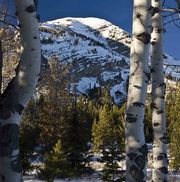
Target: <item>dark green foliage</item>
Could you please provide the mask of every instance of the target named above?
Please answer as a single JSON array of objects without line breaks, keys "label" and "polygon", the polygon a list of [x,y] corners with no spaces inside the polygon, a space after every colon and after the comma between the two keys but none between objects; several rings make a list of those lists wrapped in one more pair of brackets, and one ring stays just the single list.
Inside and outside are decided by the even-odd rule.
[{"label": "dark green foliage", "polygon": [[170,158],[170,167],[174,170],[179,171],[180,169],[180,147],[179,143],[180,135],[180,87],[178,84],[175,89],[171,89],[171,90],[167,96],[166,110],[167,118],[168,133],[169,139]]},{"label": "dark green foliage", "polygon": [[152,137],[153,135],[152,131],[153,133],[152,126],[152,120],[151,105],[151,98],[149,95],[147,98],[147,102],[145,110],[144,121],[144,127],[145,139],[147,143],[151,143],[153,139]]},{"label": "dark green foliage", "polygon": [[119,167],[118,162],[119,162],[125,157],[121,154],[124,152],[124,112],[125,107],[122,107],[120,112],[117,106],[112,106],[109,102],[109,105],[107,101],[108,101],[107,97],[105,97],[105,104],[101,109],[99,115],[99,120],[94,122],[92,131],[93,139],[93,148],[95,152],[100,152],[102,153],[101,162],[105,162],[105,164],[104,168],[102,172],[102,179],[105,181],[117,181],[122,179],[122,173],[120,168]]},{"label": "dark green foliage", "polygon": [[37,103],[33,100],[32,99],[25,110],[20,126],[20,143],[21,159],[23,167],[23,173],[25,173],[33,169],[33,166],[31,166],[29,158],[33,155],[35,147],[38,145],[39,134],[40,130],[37,126],[37,122],[36,121],[38,116],[38,112]]},{"label": "dark green foliage", "polygon": [[[67,79],[65,75],[66,68],[59,65],[56,60],[51,60],[50,65],[51,69],[46,72],[42,77],[39,87],[40,91],[46,90],[46,92],[41,95],[36,102],[31,102],[29,106],[24,115],[23,121],[21,125],[21,138],[22,158],[24,166],[25,171],[31,170],[30,166],[29,159],[33,152],[35,147],[40,145],[44,143],[45,147],[41,152],[45,159],[45,169],[40,171],[42,172],[41,177],[48,178],[48,169],[50,174],[52,170],[56,170],[57,166],[56,161],[52,161],[52,163],[48,163],[48,158],[52,158],[52,151],[54,151],[53,147],[60,141],[60,149],[65,157],[66,163],[68,169],[73,169],[68,173],[64,172],[65,177],[72,177],[72,175],[76,176],[80,175],[82,171],[86,171],[86,166],[88,162],[88,159],[84,157],[89,149],[87,144],[90,140],[91,136],[91,128],[93,120],[91,113],[91,110],[94,114],[93,104],[89,102],[83,97],[77,97],[76,94],[70,94],[67,89]],[[63,167],[59,163],[59,175],[61,175],[60,168],[63,172]],[[54,174],[53,178],[58,177],[58,170]],[[55,163],[53,168],[53,162]],[[31,139],[29,142],[29,137]]]},{"label": "dark green foliage", "polygon": [[46,160],[45,161],[44,166],[41,170],[40,173],[41,178],[49,181],[50,182],[54,180],[56,178],[66,178],[68,175],[69,177],[72,171],[73,171],[71,167],[70,169],[70,164],[67,157],[68,157],[67,154],[65,154],[62,148],[62,144],[60,140],[59,139],[53,148],[49,153],[45,155]]}]

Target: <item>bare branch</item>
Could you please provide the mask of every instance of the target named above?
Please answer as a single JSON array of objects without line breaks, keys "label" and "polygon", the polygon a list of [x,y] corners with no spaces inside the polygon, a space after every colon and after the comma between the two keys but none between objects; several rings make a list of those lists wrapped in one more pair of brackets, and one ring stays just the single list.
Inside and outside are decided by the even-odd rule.
[{"label": "bare branch", "polygon": [[180,13],[180,9],[174,8],[164,8],[159,11],[164,12],[169,12]]}]

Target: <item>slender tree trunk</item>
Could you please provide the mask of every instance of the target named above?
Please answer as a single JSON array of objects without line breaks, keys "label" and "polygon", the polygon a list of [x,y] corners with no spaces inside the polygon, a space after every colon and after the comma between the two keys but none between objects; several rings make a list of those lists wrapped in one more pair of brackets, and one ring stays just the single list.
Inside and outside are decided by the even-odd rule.
[{"label": "slender tree trunk", "polygon": [[19,64],[16,73],[16,75],[3,93],[0,98],[0,182],[18,182],[22,181],[22,169],[20,161],[19,148],[19,126],[22,115],[23,110],[30,98],[36,86],[40,69],[40,61],[41,57],[40,50],[40,43],[38,26],[38,22],[36,16],[36,10],[33,0],[15,0],[17,10],[17,14],[19,21],[20,32],[23,50]]},{"label": "slender tree trunk", "polygon": [[151,6],[151,0],[134,0],[133,26],[133,31],[131,49],[131,53],[130,74],[129,81],[128,98],[126,116],[126,182],[142,182],[146,181],[146,166],[148,149],[145,142],[144,133],[144,115],[146,99],[147,87],[148,83],[150,79],[150,75],[148,63],[149,59],[149,52],[151,23],[151,16],[150,12]]},{"label": "slender tree trunk", "polygon": [[[167,136],[166,131],[165,108],[165,89],[166,89],[164,80],[163,57],[163,31],[162,18],[161,13],[156,12],[152,17],[152,30],[151,39],[152,48],[151,57],[152,57],[151,62],[152,87],[152,121],[154,137],[153,138],[153,174],[152,178],[154,182],[163,182],[167,181],[167,175],[168,171],[167,166],[168,166],[167,155]],[[157,1],[158,0],[152,0],[152,4],[153,8],[160,9],[161,9],[161,0]]]}]

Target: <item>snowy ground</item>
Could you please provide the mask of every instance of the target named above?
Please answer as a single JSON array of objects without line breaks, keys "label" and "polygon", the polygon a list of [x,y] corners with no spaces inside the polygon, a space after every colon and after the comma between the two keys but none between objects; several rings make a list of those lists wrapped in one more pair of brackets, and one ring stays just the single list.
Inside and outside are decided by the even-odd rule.
[{"label": "snowy ground", "polygon": [[[97,175],[94,175],[90,176],[86,176],[81,178],[75,179],[67,179],[61,180],[63,179],[55,180],[53,181],[56,182],[101,182],[103,181],[99,179]],[[169,177],[168,182],[180,182],[180,174],[174,174],[170,173]],[[25,176],[24,178],[24,182],[44,182],[46,181],[37,180],[35,177],[31,176]],[[152,179],[147,180],[150,182],[151,180]]]}]

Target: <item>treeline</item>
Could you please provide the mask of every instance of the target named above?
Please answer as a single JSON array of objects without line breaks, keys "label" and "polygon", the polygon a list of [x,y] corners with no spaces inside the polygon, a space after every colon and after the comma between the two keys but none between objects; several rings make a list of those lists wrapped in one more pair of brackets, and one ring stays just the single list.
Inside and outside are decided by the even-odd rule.
[{"label": "treeline", "polygon": [[[21,150],[24,173],[30,172],[33,167],[31,159],[33,158],[35,151],[41,158],[42,165],[38,166],[38,174],[40,178],[48,181],[52,181],[56,178],[67,178],[78,177],[84,174],[88,175],[94,172],[91,166],[93,155],[100,154],[99,162],[105,163],[100,175],[103,181],[122,181],[124,178],[124,171],[120,168],[119,164],[125,157],[124,129],[125,127],[125,114],[126,102],[120,108],[114,104],[109,93],[109,89],[95,88],[89,92],[90,97],[76,94],[76,92],[72,92],[67,89],[68,82],[66,76],[67,69],[54,61],[50,63],[51,69],[43,74],[39,87],[39,91],[35,98],[32,99],[24,113],[23,120],[21,123],[20,132]],[[180,166],[178,161],[180,160],[178,140],[180,135],[179,127],[180,123],[179,116],[180,112],[180,89],[177,88],[168,93],[166,111],[167,109],[167,118],[170,153],[170,160],[171,168],[175,170],[179,170]],[[153,136],[151,122],[151,109],[149,100],[146,108],[145,117],[145,129],[146,142],[151,143]]]}]

